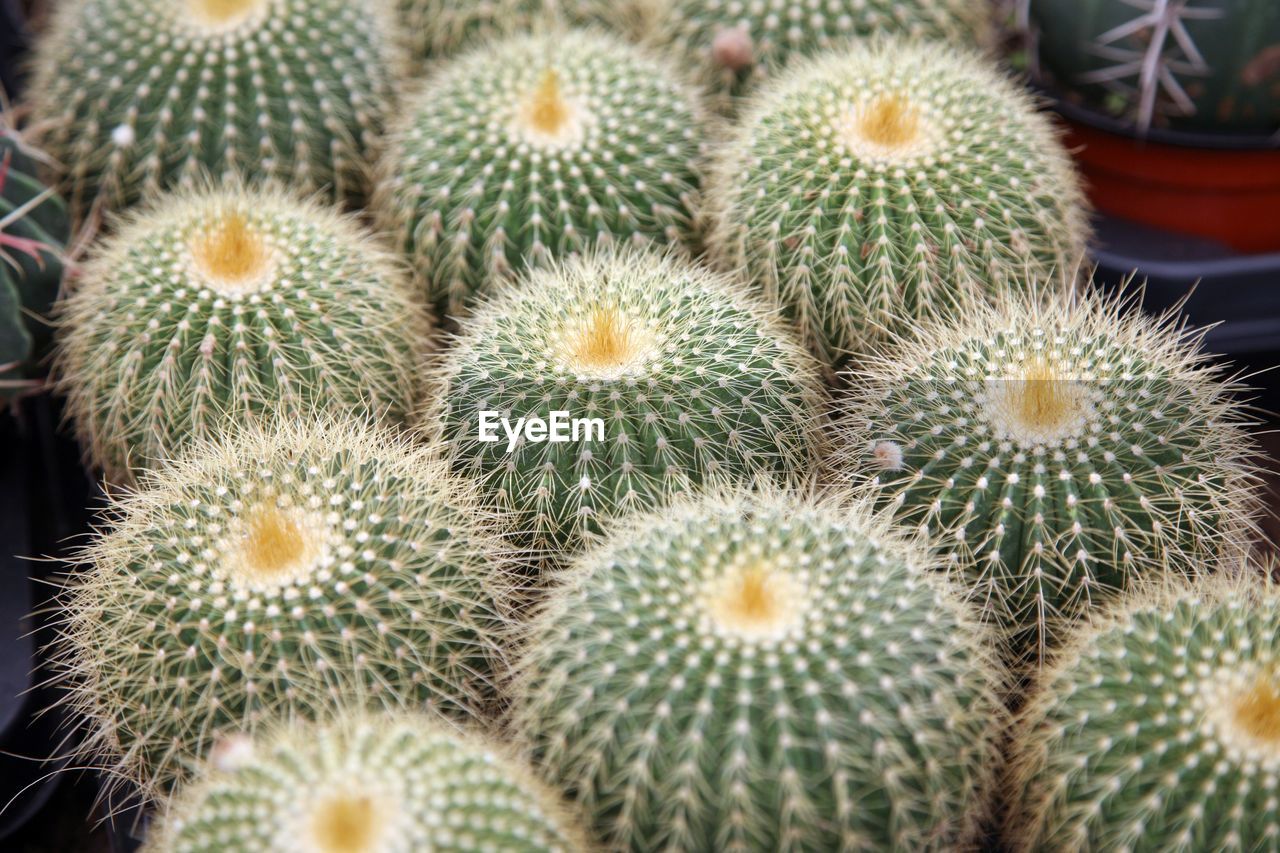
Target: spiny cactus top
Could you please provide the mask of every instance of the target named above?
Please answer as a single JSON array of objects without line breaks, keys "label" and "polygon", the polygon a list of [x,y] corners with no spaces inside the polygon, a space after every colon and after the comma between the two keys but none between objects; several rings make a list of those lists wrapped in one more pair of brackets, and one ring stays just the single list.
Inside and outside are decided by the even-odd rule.
[{"label": "spiny cactus top", "polygon": [[927,569],[927,561],[859,509],[779,495],[709,496],[627,522],[607,542],[579,558],[532,626],[513,690],[515,728],[544,776],[574,793],[611,849],[701,851],[955,849],[969,841],[981,808],[1000,717],[987,644],[967,610]]},{"label": "spiny cactus top", "polygon": [[84,219],[100,209],[116,209],[163,188],[191,185],[204,175],[276,179],[297,189],[325,191],[331,198],[358,201],[367,193],[367,171],[400,70],[389,0],[68,0],[58,6],[50,33],[39,47],[35,77],[31,88],[36,117],[53,125],[44,139],[52,154],[66,166],[65,189],[76,219]]},{"label": "spiny cactus top", "polygon": [[86,568],[68,581],[57,662],[76,708],[93,722],[83,750],[108,768],[156,791],[183,777],[220,732],[252,728],[270,714],[314,714],[332,703],[366,700],[385,707],[425,706],[459,718],[479,712],[492,700],[492,679],[499,662],[500,607],[510,577],[506,551],[466,486],[453,479],[431,453],[394,436],[344,421],[300,422],[240,429],[228,440],[199,446],[112,505],[114,523],[79,555]]},{"label": "spiny cactus top", "polygon": [[790,60],[846,45],[855,39],[881,35],[901,35],[913,40],[930,39],[961,45],[985,44],[990,41],[990,12],[983,4],[964,0],[792,0],[663,0],[660,14],[653,14],[653,37],[661,44],[667,45],[699,69],[701,82],[719,95],[722,106],[732,106],[731,96],[745,95],[760,82],[780,72]]},{"label": "spiny cactus top", "polygon": [[[652,506],[671,493],[715,479],[802,475],[816,454],[817,371],[810,361],[773,318],[736,289],[734,282],[674,258],[626,250],[595,255],[536,272],[471,319],[445,357],[438,413],[427,421],[443,427],[455,469],[481,482],[491,502],[515,513],[534,546],[545,553],[574,548],[610,516],[631,508]],[[563,441],[519,429],[522,421],[548,420],[555,411],[569,419]],[[488,411],[492,438],[480,435]]]},{"label": "spiny cactus top", "polygon": [[1046,676],[1016,729],[1015,758],[1009,790],[1014,802],[1008,838],[1015,850],[1179,851],[1275,850],[1280,841],[1280,599],[1275,590],[1222,581],[1138,598],[1077,636]]},{"label": "spiny cactus top", "polygon": [[39,385],[36,362],[49,342],[48,316],[60,288],[63,274],[62,251],[70,230],[65,206],[60,198],[38,179],[36,158],[0,113],[0,404],[12,395]]},{"label": "spiny cactus top", "polygon": [[181,792],[147,842],[147,853],[212,853],[260,851],[279,853],[572,853],[588,849],[562,801],[495,746],[414,715],[360,716],[344,714],[322,726],[290,726],[254,739],[232,738],[215,747],[212,759],[192,786]]},{"label": "spiny cactus top", "polygon": [[1253,504],[1249,441],[1238,425],[1243,417],[1232,386],[1198,353],[1198,340],[1168,318],[1150,320],[1125,301],[1085,294],[1075,305],[1066,299],[1011,298],[999,307],[974,306],[952,320],[929,324],[868,362],[859,376],[846,473],[869,486],[899,519],[934,537],[1021,655],[1051,645],[1058,625],[1142,575],[1195,571],[1246,533]]},{"label": "spiny cactus top", "polygon": [[290,416],[310,410],[368,413],[402,420],[418,399],[421,356],[430,325],[404,274],[365,231],[333,211],[277,193],[228,189],[165,198],[111,237],[85,266],[76,289],[62,310],[60,376],[83,447],[113,480],[127,480],[131,470],[164,461],[188,441],[217,429],[223,418],[250,419],[265,413]]},{"label": "spiny cactus top", "polygon": [[437,58],[453,55],[463,48],[495,39],[532,31],[543,31],[566,25],[603,27],[624,35],[640,37],[647,19],[646,14],[654,5],[652,0],[397,0],[401,17],[415,52],[420,57]]},{"label": "spiny cactus top", "polygon": [[763,92],[717,157],[708,198],[716,221],[713,247],[724,265],[745,269],[770,296],[778,298],[816,350],[834,363],[916,316],[950,314],[961,297],[1070,271],[1084,241],[1081,196],[1071,165],[1047,119],[1037,114],[1027,95],[977,58],[934,45],[887,40],[800,64]]},{"label": "spiny cactus top", "polygon": [[488,46],[457,60],[434,75],[411,102],[390,144],[378,205],[385,228],[395,234],[415,265],[430,300],[443,313],[458,315],[473,295],[527,265],[580,251],[596,243],[681,242],[691,239],[703,121],[693,89],[682,83],[675,68],[618,39],[599,34],[570,32],[520,37]]}]

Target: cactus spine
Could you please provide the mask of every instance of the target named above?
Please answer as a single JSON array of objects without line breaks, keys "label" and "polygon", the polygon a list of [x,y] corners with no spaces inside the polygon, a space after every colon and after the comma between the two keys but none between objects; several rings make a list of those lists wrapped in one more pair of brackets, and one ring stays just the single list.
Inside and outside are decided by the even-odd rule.
[{"label": "cactus spine", "polygon": [[114,480],[126,481],[136,469],[164,461],[194,439],[215,433],[226,418],[242,422],[268,414],[294,418],[312,411],[381,415],[393,422],[403,420],[419,398],[421,359],[430,324],[399,267],[364,231],[334,212],[277,192],[215,189],[167,198],[137,216],[103,244],[85,266],[77,288],[62,310],[60,375],[77,431],[91,459]]},{"label": "cactus spine", "polygon": [[1092,849],[1126,851],[1270,850],[1280,843],[1280,812],[1276,791],[1280,773],[1280,604],[1274,589],[1218,580],[1137,597],[1079,633],[1047,673],[1017,726],[1009,790],[1015,801],[1007,838],[1016,851]]},{"label": "cactus spine", "polygon": [[600,34],[569,32],[519,37],[482,48],[442,68],[409,103],[405,120],[393,134],[378,206],[385,229],[395,235],[411,259],[431,303],[443,314],[460,315],[469,301],[526,267],[582,251],[595,244],[687,243],[692,240],[703,119],[693,89],[681,82],[675,68],[620,40]]},{"label": "cactus spine", "polygon": [[501,602],[509,579],[507,550],[467,489],[428,450],[415,449],[404,439],[349,422],[298,422],[237,430],[232,439],[201,445],[112,504],[113,524],[79,555],[87,568],[69,581],[56,661],[75,708],[92,723],[82,751],[114,774],[137,781],[152,795],[182,780],[219,735],[251,730],[268,717],[317,714],[328,705],[364,700],[381,707],[422,706],[456,718],[475,715],[492,700],[494,674],[500,663]]},{"label": "cactus spine", "polygon": [[1079,299],[1014,297],[997,307],[972,306],[952,320],[929,324],[872,360],[854,378],[857,384],[845,471],[866,486],[903,522],[930,536],[1006,636],[1016,657],[1036,657],[1054,645],[1063,625],[1143,577],[1198,572],[1225,548],[1240,547],[1250,529],[1255,503],[1249,441],[1241,429],[1243,415],[1232,386],[1198,351],[1198,339],[1168,317],[1151,320],[1121,300],[1086,294]]},{"label": "cactus spine", "polygon": [[[817,369],[775,320],[723,277],[674,258],[628,251],[595,255],[534,273],[465,322],[461,336],[445,356],[437,414],[427,420],[442,425],[455,470],[479,482],[491,503],[513,513],[532,546],[547,554],[571,549],[598,533],[609,517],[630,509],[652,507],[673,493],[714,480],[801,476],[817,453]],[[489,442],[478,434],[485,411],[506,417],[511,423],[560,411],[575,417],[602,419],[598,435],[583,430],[578,441],[510,440],[497,429]]]},{"label": "cactus spine", "polygon": [[530,630],[514,690],[514,726],[542,775],[575,795],[610,849],[712,851],[896,849],[951,849],[972,841],[1001,716],[985,637],[962,604],[928,570],[920,551],[893,536],[863,509],[774,494],[707,496],[625,522],[606,542],[577,559]]},{"label": "cactus spine", "polygon": [[576,853],[588,849],[562,801],[501,749],[417,715],[362,716],[347,713],[322,725],[281,727],[267,737],[229,739],[219,746],[195,783],[178,795],[158,829],[148,839],[148,853],[221,853],[228,850],[313,851],[317,853],[385,853],[507,851],[523,853]]},{"label": "cactus spine", "polygon": [[62,184],[76,220],[84,220],[168,188],[194,186],[203,176],[274,179],[303,191],[324,191],[331,199],[361,201],[368,189],[368,167],[400,75],[401,58],[393,35],[392,10],[381,0],[67,0],[56,11],[50,33],[39,48],[32,90],[36,119],[52,126],[44,140],[51,153],[68,168]]},{"label": "cactus spine", "polygon": [[711,243],[722,265],[745,270],[770,297],[779,300],[816,352],[833,365],[915,318],[949,315],[967,298],[1070,272],[1084,242],[1080,190],[1068,159],[1047,120],[1036,112],[1028,96],[980,60],[941,46],[888,40],[799,64],[761,95],[716,158],[708,201],[716,224]]}]

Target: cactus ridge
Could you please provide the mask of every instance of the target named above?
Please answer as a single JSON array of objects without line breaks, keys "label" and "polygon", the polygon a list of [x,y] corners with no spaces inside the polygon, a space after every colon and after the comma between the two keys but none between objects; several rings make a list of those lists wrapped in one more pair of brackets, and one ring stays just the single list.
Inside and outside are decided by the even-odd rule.
[{"label": "cactus ridge", "polygon": [[914,318],[951,315],[966,299],[1021,287],[1028,279],[1067,278],[1082,250],[1086,231],[1080,190],[1067,155],[1047,119],[1037,113],[1028,96],[976,57],[941,46],[886,39],[797,64],[757,98],[728,141],[717,150],[709,175],[708,208],[713,223],[709,244],[720,266],[744,271],[768,297],[778,301],[814,350],[833,366],[875,345],[887,331],[900,330]]},{"label": "cactus ridge", "polygon": [[81,752],[84,758],[154,795],[183,780],[220,734],[252,730],[264,720],[293,715],[305,717],[340,702],[366,701],[379,708],[420,707],[463,720],[481,714],[494,699],[513,555],[495,518],[479,509],[472,488],[451,477],[431,449],[412,446],[406,438],[338,419],[244,427],[225,439],[199,444],[164,470],[146,474],[139,489],[113,500],[110,524],[76,557],[87,568],[67,579],[54,662],[74,710],[91,721]]},{"label": "cactus ridge", "polygon": [[1255,528],[1257,482],[1238,385],[1210,363],[1199,348],[1200,337],[1171,313],[1154,319],[1134,309],[1137,291],[1128,297],[1013,295],[996,306],[974,304],[953,319],[924,323],[848,374],[855,387],[840,468],[852,482],[869,489],[900,521],[930,537],[1018,654],[1040,656],[1054,645],[1063,626],[1143,577],[1201,573],[1247,542]]},{"label": "cactus ridge", "polygon": [[478,49],[440,68],[408,102],[405,117],[392,134],[377,203],[381,223],[409,256],[430,302],[443,314],[459,316],[475,297],[525,269],[602,244],[691,244],[695,237],[704,118],[694,89],[683,82],[675,66],[603,33],[571,31],[516,37]]},{"label": "cactus ridge", "polygon": [[[800,479],[810,470],[819,450],[821,400],[816,367],[772,314],[739,290],[735,281],[673,257],[627,250],[596,253],[534,272],[468,319],[439,369],[436,408],[424,422],[441,425],[455,470],[480,482],[494,504],[515,515],[531,546],[548,555],[575,547],[598,534],[610,516],[656,505],[672,494],[719,480]],[[499,412],[510,420],[564,410],[575,417],[604,419],[604,441],[562,443],[519,441],[510,453],[505,438],[489,444],[478,440],[477,421],[484,410]]]},{"label": "cactus ridge", "polygon": [[970,842],[982,813],[1001,719],[989,639],[918,547],[900,538],[862,506],[767,490],[756,493],[723,491],[680,500],[663,511],[632,516],[563,573],[551,599],[530,625],[516,666],[512,726],[542,775],[576,797],[609,849],[753,850],[954,849]]},{"label": "cactus ridge", "polygon": [[292,418],[320,409],[403,421],[419,401],[430,323],[399,263],[351,219],[313,203],[296,201],[281,192],[242,189],[233,185],[169,197],[135,215],[97,249],[83,267],[76,290],[63,305],[57,371],[82,447],[113,481],[127,481],[135,471],[170,457],[195,438],[211,435],[226,421],[245,422],[272,415]]}]

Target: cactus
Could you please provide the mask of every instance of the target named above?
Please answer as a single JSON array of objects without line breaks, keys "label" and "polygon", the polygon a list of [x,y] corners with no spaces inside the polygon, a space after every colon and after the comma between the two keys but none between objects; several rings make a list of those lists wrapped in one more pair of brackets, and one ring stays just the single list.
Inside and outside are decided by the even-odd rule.
[{"label": "cactus", "polygon": [[1028,96],[978,59],[937,46],[888,40],[796,66],[761,95],[713,166],[708,193],[716,224],[711,242],[721,264],[747,270],[770,297],[778,299],[817,353],[833,366],[913,318],[950,315],[963,298],[1012,287],[1055,270],[1065,278],[1082,248],[1085,229],[1078,185],[1068,159],[1047,120],[1036,113]]},{"label": "cactus", "polygon": [[421,706],[458,719],[483,712],[493,700],[493,675],[501,662],[499,639],[509,582],[509,553],[466,485],[453,478],[430,450],[413,448],[406,439],[352,422],[303,420],[241,429],[219,442],[202,443],[158,473],[147,473],[139,490],[113,501],[111,530],[96,536],[76,561],[87,568],[67,582],[55,663],[75,709],[91,721],[83,755],[152,794],[171,788],[221,734],[251,730],[271,716],[315,714],[329,704],[362,700],[381,707]]},{"label": "cactus", "polygon": [[1001,716],[987,638],[915,547],[896,537],[858,505],[844,506],[778,493],[712,495],[627,522],[603,545],[579,558],[531,628],[513,692],[513,725],[540,774],[574,794],[611,850],[955,850],[970,841],[981,814]]},{"label": "cactus", "polygon": [[401,19],[410,36],[415,54],[420,57],[439,58],[452,56],[467,47],[529,31],[550,30],[562,25],[603,27],[633,39],[641,37],[645,31],[652,4],[651,0],[460,0],[398,0]]},{"label": "cactus", "polygon": [[664,0],[661,14],[652,15],[651,38],[674,51],[699,71],[700,81],[716,95],[721,106],[731,110],[735,99],[748,93],[786,67],[793,60],[844,47],[858,39],[873,36],[898,35],[914,40],[930,39],[957,45],[989,45],[993,40],[989,9],[967,0],[831,0],[801,4],[785,0],[764,0],[748,3],[737,0]]},{"label": "cactus", "polygon": [[1280,75],[1280,7],[1271,0],[1176,0],[1020,0],[1034,70],[1040,82],[1061,88],[1061,94],[1130,123],[1144,136],[1151,127],[1252,133],[1267,137],[1280,125],[1280,99],[1275,88]]},{"label": "cactus", "polygon": [[121,208],[160,190],[194,186],[203,176],[272,179],[304,191],[323,191],[334,200],[362,201],[368,190],[368,168],[402,69],[402,56],[395,44],[393,11],[383,0],[70,0],[57,8],[50,32],[38,48],[32,91],[35,118],[51,127],[43,138],[52,155],[66,165],[63,187],[76,221],[94,220],[103,211]]},{"label": "cactus", "polygon": [[28,148],[15,130],[7,125],[0,113],[0,402],[41,385],[38,363],[49,342],[48,316],[60,288],[63,272],[62,251],[70,235],[65,206],[53,190],[43,185],[37,176],[37,153]]},{"label": "cactus", "polygon": [[562,801],[498,747],[412,714],[358,715],[344,713],[320,726],[284,727],[255,739],[230,738],[219,744],[196,782],[177,796],[160,826],[149,834],[146,850],[156,853],[221,853],[225,851],[315,851],[319,853],[384,853],[504,851],[527,853],[571,853],[588,849]]},{"label": "cactus", "polygon": [[1273,850],[1280,841],[1280,813],[1276,793],[1280,759],[1280,603],[1274,588],[1219,580],[1137,597],[1077,635],[1048,672],[1016,725],[1009,791],[1014,800],[1007,836],[1013,850],[1052,850],[1178,851]]},{"label": "cactus", "polygon": [[79,436],[91,459],[116,480],[125,481],[138,468],[164,461],[193,439],[216,432],[225,417],[246,421],[267,413],[294,417],[312,410],[377,414],[401,421],[416,403],[421,383],[419,370],[429,325],[406,276],[360,227],[335,212],[276,193],[228,188],[170,197],[157,203],[111,237],[86,264],[77,287],[62,310],[59,371]]},{"label": "cactus", "polygon": [[427,296],[441,314],[459,315],[473,296],[525,267],[604,243],[678,243],[692,241],[702,117],[694,91],[680,81],[674,68],[619,40],[599,34],[570,32],[520,37],[483,48],[444,67],[417,93],[391,142],[377,204],[384,229],[396,235],[415,267]]},{"label": "cactus", "polygon": [[[800,476],[817,453],[818,382],[814,365],[771,316],[734,288],[735,282],[672,257],[625,251],[597,254],[534,273],[468,320],[439,373],[438,412],[426,420],[443,426],[455,471],[481,483],[489,501],[514,515],[530,546],[547,555],[574,548],[597,533],[611,515],[660,503],[667,496],[712,480]],[[564,442],[536,440],[536,435],[509,441],[505,429],[493,428],[494,441],[480,436],[481,419],[486,410],[516,423],[560,411],[575,419],[602,419],[595,432],[588,423]]]},{"label": "cactus", "polygon": [[1168,315],[1153,319],[1131,309],[1132,298],[1087,294],[1079,299],[1011,297],[998,306],[974,305],[952,320],[926,324],[865,364],[859,375],[843,463],[846,474],[867,486],[903,522],[929,534],[1008,639],[1015,659],[1038,656],[1058,642],[1061,629],[1084,611],[1143,578],[1195,573],[1223,548],[1241,545],[1250,531],[1255,499],[1241,405],[1232,395],[1238,389],[1198,352],[1199,339]]}]

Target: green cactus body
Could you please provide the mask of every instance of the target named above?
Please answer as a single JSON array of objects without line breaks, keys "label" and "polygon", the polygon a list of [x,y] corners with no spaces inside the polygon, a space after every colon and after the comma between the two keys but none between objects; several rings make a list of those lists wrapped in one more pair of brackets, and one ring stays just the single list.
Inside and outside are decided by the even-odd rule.
[{"label": "green cactus body", "polygon": [[1280,6],[1271,0],[1199,0],[1192,2],[1135,3],[1124,0],[1028,0],[1029,35],[1036,54],[1038,77],[1066,97],[1135,124],[1142,133],[1151,127],[1270,135],[1280,128]]},{"label": "green cactus body", "polygon": [[[731,281],[675,259],[631,251],[597,255],[534,273],[467,322],[461,336],[445,357],[437,412],[428,422],[443,425],[455,471],[481,483],[490,502],[513,514],[532,546],[545,553],[572,550],[613,515],[635,508],[652,507],[671,494],[715,480],[800,476],[816,455],[818,399],[816,368],[771,316],[733,288]],[[576,418],[603,420],[596,433],[584,425],[575,441],[508,440],[502,427],[489,442],[480,436],[480,419],[487,410],[513,423],[559,411]]]},{"label": "green cactus body", "polygon": [[482,850],[509,853],[574,853],[588,849],[562,801],[499,748],[414,715],[359,716],[344,714],[320,726],[289,727],[255,739],[231,738],[218,745],[199,779],[175,798],[159,827],[148,836],[146,853],[222,853],[226,851],[274,851],[278,853],[477,853]]},{"label": "green cactus body", "polygon": [[62,185],[77,222],[95,217],[103,210],[118,209],[163,189],[194,186],[201,178],[237,175],[249,180],[272,179],[303,191],[322,191],[335,200],[362,201],[368,190],[368,169],[400,72],[401,57],[393,33],[393,12],[383,0],[69,0],[59,6],[49,34],[39,49],[32,89],[35,118],[51,125],[42,142],[67,169]]},{"label": "green cactus body", "polygon": [[731,109],[735,98],[743,95],[784,69],[790,61],[835,48],[869,36],[898,35],[914,40],[935,40],[956,45],[988,45],[992,40],[990,12],[971,0],[828,0],[799,3],[788,0],[665,0],[660,14],[653,15],[652,36],[658,43],[667,46],[698,69],[701,82],[719,96],[720,105]]},{"label": "green cactus body", "polygon": [[703,119],[693,89],[680,82],[674,68],[619,40],[597,34],[572,32],[522,37],[494,44],[453,62],[432,77],[407,107],[406,117],[390,143],[378,205],[385,230],[396,235],[418,273],[429,299],[442,314],[458,315],[474,295],[530,265],[582,251],[593,244],[686,243],[692,240]]},{"label": "green cactus body", "polygon": [[980,60],[941,47],[892,40],[799,64],[762,94],[720,154],[712,173],[709,205],[716,221],[712,245],[722,264],[746,270],[769,296],[778,300],[817,352],[834,365],[915,317],[949,315],[964,297],[986,294],[1056,272],[1065,277],[1082,248],[1085,230],[1079,188],[1067,156],[1046,118],[1037,114],[1028,96]]},{"label": "green cactus body", "polygon": [[1162,853],[1276,849],[1280,842],[1280,810],[1276,793],[1280,764],[1280,602],[1274,590],[1217,581],[1175,591],[1143,595],[1078,634],[1047,673],[1015,728],[1009,795],[1013,801],[1006,839],[1016,851],[1096,850]]},{"label": "green cactus body", "polygon": [[480,712],[493,700],[493,677],[500,664],[499,635],[509,573],[508,553],[471,494],[428,450],[413,449],[407,440],[348,422],[299,422],[266,429],[246,427],[224,442],[203,444],[159,473],[148,473],[139,490],[113,502],[114,523],[79,555],[86,569],[69,580],[56,661],[75,708],[92,723],[82,751],[110,772],[142,784],[147,792],[163,791],[185,776],[221,733],[251,730],[270,717],[315,714],[328,705],[365,701],[380,707],[425,707],[460,719]]},{"label": "green cactus body", "polygon": [[542,775],[575,795],[610,849],[707,851],[950,850],[974,841],[1001,716],[985,636],[914,548],[898,540],[862,510],[777,495],[724,495],[685,502],[665,512],[631,520],[603,545],[579,558],[532,627],[514,688],[514,726]]},{"label": "green cactus body", "polygon": [[108,239],[84,268],[76,290],[63,307],[59,365],[70,413],[90,458],[116,480],[127,480],[136,469],[164,461],[192,439],[213,433],[227,418],[240,422],[269,414],[292,418],[310,411],[370,413],[400,422],[418,400],[422,355],[430,324],[414,296],[408,278],[362,229],[335,212],[270,191],[211,190],[165,199]]},{"label": "green cactus body", "polygon": [[63,272],[62,253],[70,231],[65,206],[60,198],[37,178],[37,163],[16,132],[0,124],[0,401],[40,385],[37,362],[49,344],[49,326],[46,320],[60,289]]},{"label": "green cactus body", "polygon": [[548,30],[560,26],[597,26],[634,38],[642,36],[651,0],[398,0],[401,19],[409,33],[415,53],[420,57],[431,58],[449,57],[470,46],[531,31]]},{"label": "green cactus body", "polygon": [[1066,297],[1040,304],[1032,297],[1011,299],[1001,307],[974,306],[952,320],[925,326],[859,372],[845,472],[868,486],[899,520],[931,536],[1007,638],[1016,657],[1035,656],[1055,644],[1063,624],[1143,577],[1196,572],[1224,548],[1240,545],[1250,528],[1254,504],[1250,441],[1239,426],[1244,418],[1231,386],[1197,352],[1197,341],[1167,319],[1151,320],[1118,300],[1086,295],[1073,305]]}]

